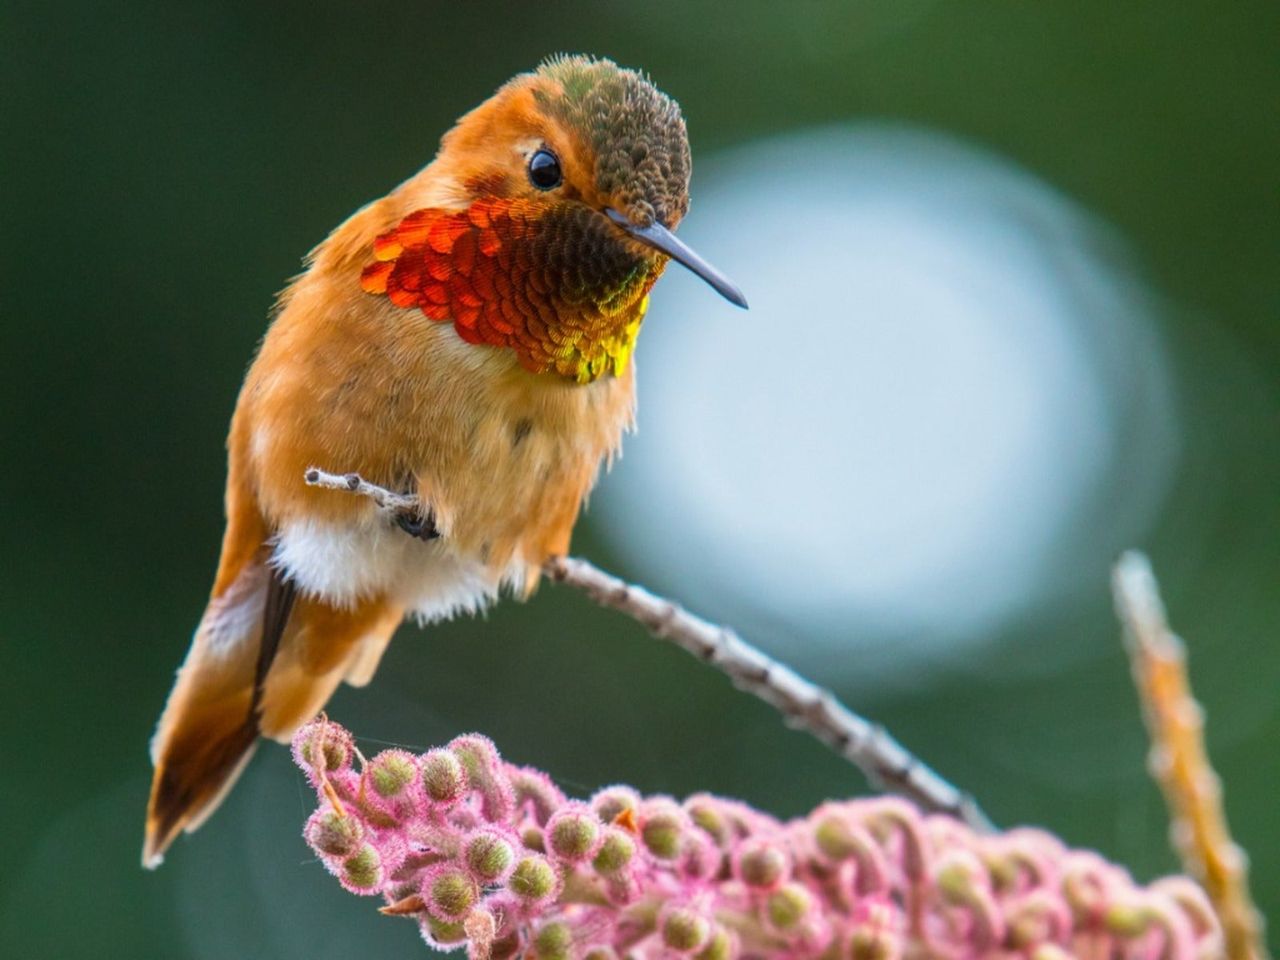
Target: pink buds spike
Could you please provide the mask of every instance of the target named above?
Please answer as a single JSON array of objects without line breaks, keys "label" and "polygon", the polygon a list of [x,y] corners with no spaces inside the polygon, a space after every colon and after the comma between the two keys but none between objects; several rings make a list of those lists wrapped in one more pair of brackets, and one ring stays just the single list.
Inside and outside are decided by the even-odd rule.
[{"label": "pink buds spike", "polygon": [[1145,888],[1094,853],[1069,850],[1047,833],[1026,829],[981,836],[953,820],[926,815],[899,798],[876,798],[823,804],[807,817],[784,823],[738,802],[699,793],[683,803],[617,786],[601,790],[587,803],[567,799],[544,773],[505,764],[488,738],[470,734],[422,755],[386,750],[356,770],[354,740],[341,726],[320,719],[302,728],[294,742],[294,757],[316,790],[318,805],[305,824],[304,837],[326,868],[352,893],[384,897],[386,914],[414,918],[426,942],[436,949],[467,949],[468,960],[739,960],[893,960],[924,955],[974,960],[1071,960],[1084,956],[1122,956],[1136,960],[1191,960],[1222,955],[1222,932],[1202,890],[1186,877],[1167,878]]}]

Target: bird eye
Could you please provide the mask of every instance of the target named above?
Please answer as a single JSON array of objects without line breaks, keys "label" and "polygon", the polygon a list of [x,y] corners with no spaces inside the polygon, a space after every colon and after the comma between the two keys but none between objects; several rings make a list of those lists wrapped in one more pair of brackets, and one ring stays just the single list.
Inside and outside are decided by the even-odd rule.
[{"label": "bird eye", "polygon": [[536,151],[529,160],[528,173],[531,183],[537,188],[543,190],[550,190],[560,185],[563,178],[559,162],[556,156],[549,150],[544,148]]}]

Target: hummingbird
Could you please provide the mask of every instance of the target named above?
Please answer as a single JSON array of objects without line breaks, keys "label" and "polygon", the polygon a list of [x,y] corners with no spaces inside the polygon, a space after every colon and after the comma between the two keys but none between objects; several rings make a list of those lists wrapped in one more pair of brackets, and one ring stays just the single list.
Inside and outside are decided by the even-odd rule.
[{"label": "hummingbird", "polygon": [[[150,744],[154,773],[146,817],[143,864],[154,868],[179,832],[197,830],[229,791],[262,737],[285,741],[324,706],[340,682],[369,683],[392,635],[407,615],[425,624],[481,609],[505,592],[527,599],[547,559],[566,553],[583,500],[635,421],[634,350],[653,286],[671,259],[687,267],[738,307],[748,305],[738,288],[673,234],[689,206],[690,148],[680,106],[640,73],[605,59],[560,55],[511,80],[455,124],[426,168],[352,215],[308,255],[304,271],[283,290],[239,396],[229,430],[225,533],[211,595]],[[374,483],[416,496],[417,509],[389,518],[366,499],[306,485],[311,467],[357,472]]]}]

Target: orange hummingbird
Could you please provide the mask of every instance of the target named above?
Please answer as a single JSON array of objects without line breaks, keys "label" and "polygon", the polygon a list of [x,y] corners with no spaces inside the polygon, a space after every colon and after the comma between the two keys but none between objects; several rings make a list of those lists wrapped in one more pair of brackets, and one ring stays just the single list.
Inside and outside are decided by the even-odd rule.
[{"label": "orange hummingbird", "polygon": [[[154,773],[146,821],[143,862],[154,867],[179,831],[194,831],[219,805],[262,736],[284,741],[323,707],[340,681],[362,686],[372,678],[388,641],[407,612],[424,623],[479,609],[506,589],[528,597],[547,558],[564,553],[584,498],[634,420],[633,350],[653,285],[670,259],[683,263],[736,305],[747,306],[739,290],[671,233],[687,211],[691,156],[681,109],[640,74],[604,60],[562,55],[509,82],[446,133],[435,160],[389,194],[357,211],[310,254],[305,271],[286,288],[238,398],[228,440],[227,524],[212,594],[150,744]],[[311,466],[359,473],[375,483],[418,496],[419,512],[390,522],[367,500],[305,485],[304,475]]]}]

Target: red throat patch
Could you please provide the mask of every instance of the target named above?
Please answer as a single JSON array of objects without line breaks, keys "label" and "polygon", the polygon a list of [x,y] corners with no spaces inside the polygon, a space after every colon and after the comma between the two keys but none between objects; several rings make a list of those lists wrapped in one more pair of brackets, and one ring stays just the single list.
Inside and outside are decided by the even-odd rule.
[{"label": "red throat patch", "polygon": [[386,295],[395,306],[420,309],[432,321],[452,322],[458,335],[468,343],[512,348],[526,369],[539,373],[552,371],[585,384],[608,372],[618,375],[626,369],[648,301],[647,293],[665,266],[665,260],[639,257],[609,233],[613,228],[592,211],[579,205],[553,209],[526,199],[482,199],[460,212],[426,209],[410,213],[394,229],[378,237],[373,246],[374,261],[361,272],[361,287],[370,294]]}]

